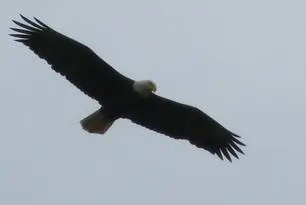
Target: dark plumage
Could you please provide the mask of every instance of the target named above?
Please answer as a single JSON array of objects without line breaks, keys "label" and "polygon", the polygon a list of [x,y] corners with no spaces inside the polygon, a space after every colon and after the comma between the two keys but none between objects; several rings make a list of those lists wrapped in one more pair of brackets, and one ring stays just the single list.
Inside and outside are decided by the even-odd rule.
[{"label": "dark plumage", "polygon": [[10,28],[17,33],[9,35],[16,37],[15,40],[22,43],[28,47],[41,58],[44,59],[51,65],[52,69],[64,76],[77,87],[89,96],[99,102],[102,106],[100,110],[89,116],[82,121],[82,125],[87,131],[97,133],[104,133],[117,118],[125,118],[129,119],[133,122],[176,139],[185,139],[200,148],[204,148],[213,154],[217,154],[222,160],[224,155],[231,162],[231,155],[238,158],[237,152],[244,154],[240,147],[245,145],[238,140],[239,136],[226,129],[213,119],[197,108],[170,100],[157,95],[152,92],[155,86],[151,81],[142,83],[138,88],[148,88],[148,92],[141,93],[135,89],[136,81],[126,77],[118,72],[97,55],[88,47],[54,30],[39,20],[34,18],[36,22],[30,20],[21,15],[21,18],[27,23],[23,23],[12,21],[20,27],[18,28]]}]

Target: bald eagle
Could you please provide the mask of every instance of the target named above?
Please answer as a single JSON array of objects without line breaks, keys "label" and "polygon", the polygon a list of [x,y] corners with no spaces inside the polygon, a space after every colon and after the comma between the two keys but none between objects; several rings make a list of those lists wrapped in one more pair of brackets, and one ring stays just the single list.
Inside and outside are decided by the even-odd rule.
[{"label": "bald eagle", "polygon": [[22,43],[30,49],[41,58],[47,61],[51,66],[53,70],[66,77],[65,78],[90,97],[98,101],[101,106],[101,108],[82,120],[80,122],[83,128],[90,133],[104,134],[117,119],[121,118],[128,119],[135,123],[155,131],[176,139],[183,139],[188,140],[191,144],[215,154],[222,160],[224,156],[231,162],[231,156],[239,158],[237,152],[244,154],[239,146],[246,146],[238,140],[239,136],[225,128],[198,108],[173,101],[155,94],[156,90],[156,84],[149,80],[135,81],[121,74],[97,55],[88,47],[56,31],[41,21],[34,17],[33,21],[20,15],[24,23],[12,20],[20,28],[10,28],[17,33],[9,34],[15,38],[15,41]]}]

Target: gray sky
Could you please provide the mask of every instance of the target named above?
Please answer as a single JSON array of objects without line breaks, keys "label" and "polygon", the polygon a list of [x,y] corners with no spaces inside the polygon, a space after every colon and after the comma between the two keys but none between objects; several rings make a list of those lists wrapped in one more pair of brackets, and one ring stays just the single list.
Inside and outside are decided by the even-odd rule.
[{"label": "gray sky", "polygon": [[[244,1],[240,0],[226,1],[177,1],[173,0],[153,1],[134,0],[126,1],[75,1],[71,0],[35,1],[12,1],[4,2],[0,8],[1,62],[0,89],[1,95],[0,122],[2,126],[0,136],[0,204],[46,205],[89,204],[146,204],[150,205],[217,204],[249,205],[266,204],[305,204],[306,176],[306,12],[306,2],[301,0],[282,1],[270,0]],[[35,16],[59,31],[89,46],[99,55],[122,73],[134,79],[151,79],[157,83],[159,95],[197,106],[231,130],[241,135],[247,146],[245,155],[231,164],[191,145],[186,141],[177,141],[143,128],[126,120],[118,120],[105,136],[91,135],[82,130],[78,121],[98,108],[98,104],[83,94],[70,83],[50,69],[48,65],[23,46],[14,42],[7,34],[13,25],[9,19],[18,19],[19,12],[28,17]]]}]

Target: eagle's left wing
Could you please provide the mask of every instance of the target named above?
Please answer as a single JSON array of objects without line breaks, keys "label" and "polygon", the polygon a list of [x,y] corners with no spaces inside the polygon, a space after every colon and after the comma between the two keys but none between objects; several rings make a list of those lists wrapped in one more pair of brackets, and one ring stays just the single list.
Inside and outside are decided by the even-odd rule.
[{"label": "eagle's left wing", "polygon": [[159,96],[154,94],[146,98],[133,109],[123,116],[138,124],[176,139],[184,139],[189,140],[190,143],[195,145],[200,148],[203,148],[209,151],[213,154],[217,154],[222,160],[224,155],[230,162],[231,160],[230,154],[237,158],[239,157],[236,152],[243,153],[239,146],[244,146],[244,144],[238,140],[239,136],[231,132],[200,110],[194,107],[176,102]]}]

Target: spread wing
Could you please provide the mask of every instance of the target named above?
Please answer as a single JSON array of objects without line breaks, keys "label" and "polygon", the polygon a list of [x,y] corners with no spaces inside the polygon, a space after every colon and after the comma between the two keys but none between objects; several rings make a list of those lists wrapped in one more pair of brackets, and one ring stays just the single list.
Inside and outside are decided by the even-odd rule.
[{"label": "spread wing", "polygon": [[213,154],[217,154],[222,160],[224,155],[231,162],[231,155],[238,158],[237,152],[243,154],[243,152],[238,146],[246,146],[238,140],[239,136],[231,132],[197,108],[172,101],[154,94],[151,95],[151,96],[145,99],[136,107],[130,112],[125,115],[125,117],[138,124],[176,139],[185,139],[199,148],[203,148],[209,151]]},{"label": "spread wing", "polygon": [[28,47],[41,58],[46,60],[51,65],[52,69],[64,76],[78,88],[91,97],[97,100],[102,104],[108,101],[110,95],[119,94],[126,86],[132,82],[132,81],[118,72],[98,56],[88,47],[54,30],[39,20],[35,18],[35,22],[28,19],[21,15],[20,16],[26,23],[22,23],[13,20],[13,22],[19,26],[19,28],[10,28],[17,33],[11,34],[10,35],[17,38],[15,40],[22,43]]}]

